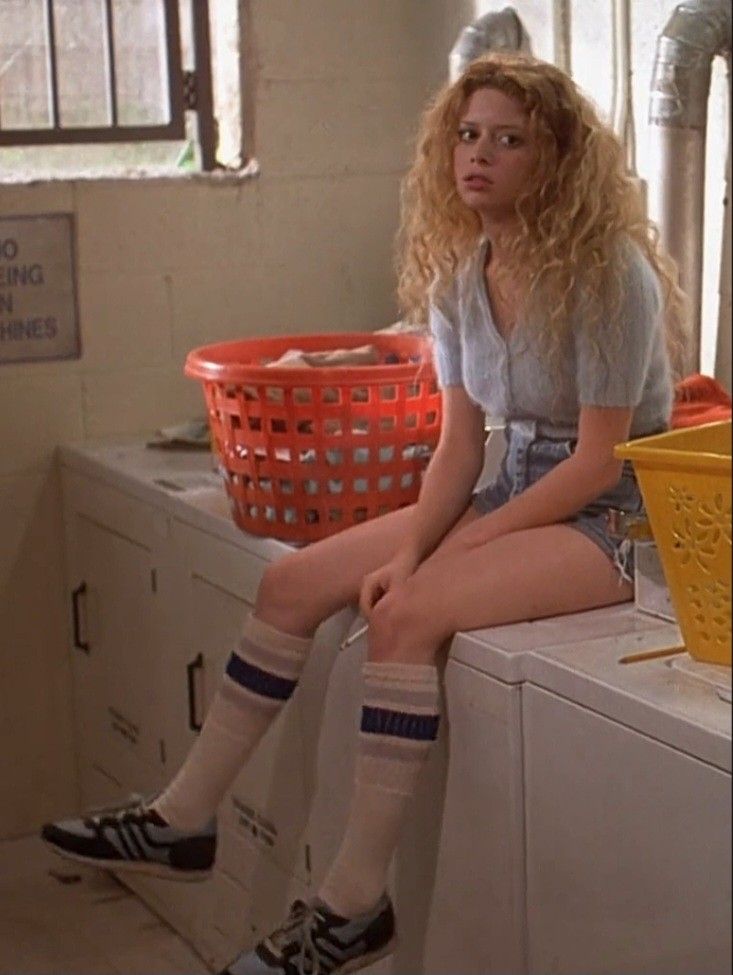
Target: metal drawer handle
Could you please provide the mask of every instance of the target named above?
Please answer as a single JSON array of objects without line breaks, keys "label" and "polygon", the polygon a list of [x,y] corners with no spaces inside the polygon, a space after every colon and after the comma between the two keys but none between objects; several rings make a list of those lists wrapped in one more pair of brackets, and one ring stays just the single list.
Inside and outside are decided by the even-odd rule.
[{"label": "metal drawer handle", "polygon": [[196,732],[201,732],[202,724],[197,720],[196,707],[196,697],[195,670],[203,670],[204,659],[201,652],[187,666],[188,705],[189,711],[189,729]]},{"label": "metal drawer handle", "polygon": [[86,593],[87,589],[86,583],[82,582],[72,593],[72,610],[74,647],[88,654],[90,653],[90,648],[89,643],[82,640],[81,635],[80,613],[79,602],[80,597]]}]

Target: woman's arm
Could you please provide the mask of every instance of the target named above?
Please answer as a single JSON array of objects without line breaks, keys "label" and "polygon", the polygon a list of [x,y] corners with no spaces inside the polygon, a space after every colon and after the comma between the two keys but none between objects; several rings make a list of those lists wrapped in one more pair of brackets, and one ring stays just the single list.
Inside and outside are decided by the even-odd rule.
[{"label": "woman's arm", "polygon": [[374,606],[391,588],[409,578],[419,565],[436,547],[465,511],[483,465],[484,451],[484,413],[470,399],[462,386],[444,386],[443,391],[443,415],[440,440],[424,477],[418,501],[414,508],[404,540],[389,562],[363,578],[359,602],[361,614],[369,619]]},{"label": "woman's arm", "polygon": [[573,455],[561,463],[527,489],[494,511],[482,517],[455,535],[451,542],[470,546],[479,545],[505,534],[520,530],[562,522],[616,484],[621,476],[622,462],[614,458],[613,451],[614,445],[628,439],[633,410],[625,408],[582,406],[580,412],[578,444]]},{"label": "woman's arm", "polygon": [[484,415],[482,410],[471,401],[463,386],[449,386],[443,389],[443,414],[440,440],[426,472],[406,537],[395,558],[416,566],[432,552],[465,511],[483,465],[484,453]]}]

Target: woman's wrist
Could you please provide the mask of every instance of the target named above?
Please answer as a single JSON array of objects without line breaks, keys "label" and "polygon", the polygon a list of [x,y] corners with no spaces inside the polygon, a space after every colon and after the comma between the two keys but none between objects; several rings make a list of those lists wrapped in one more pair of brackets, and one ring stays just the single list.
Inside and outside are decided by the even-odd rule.
[{"label": "woman's wrist", "polygon": [[417,546],[413,543],[408,541],[396,551],[391,562],[398,564],[409,572],[414,571],[421,562],[421,555]]}]

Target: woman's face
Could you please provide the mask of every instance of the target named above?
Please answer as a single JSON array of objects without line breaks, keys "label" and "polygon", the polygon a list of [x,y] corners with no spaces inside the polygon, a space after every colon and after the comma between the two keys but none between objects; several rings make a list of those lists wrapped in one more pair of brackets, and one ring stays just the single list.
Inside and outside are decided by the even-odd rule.
[{"label": "woman's face", "polygon": [[475,91],[468,99],[459,118],[458,142],[454,150],[454,176],[458,193],[463,202],[482,217],[485,226],[514,219],[516,199],[526,188],[536,157],[536,149],[530,135],[527,115],[518,101],[498,90],[491,88],[482,88]]}]

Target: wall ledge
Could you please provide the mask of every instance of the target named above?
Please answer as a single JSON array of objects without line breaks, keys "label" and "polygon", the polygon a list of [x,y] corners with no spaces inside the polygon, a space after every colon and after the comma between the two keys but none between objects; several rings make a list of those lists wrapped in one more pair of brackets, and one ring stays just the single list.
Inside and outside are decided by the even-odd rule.
[{"label": "wall ledge", "polygon": [[0,176],[0,190],[6,187],[28,187],[82,183],[143,182],[147,185],[157,185],[204,184],[210,186],[226,186],[237,185],[251,180],[260,176],[260,166],[256,159],[251,159],[244,168],[236,170],[216,170],[209,172],[173,172],[169,170],[152,169],[118,170],[59,173],[35,174],[4,175]]}]

